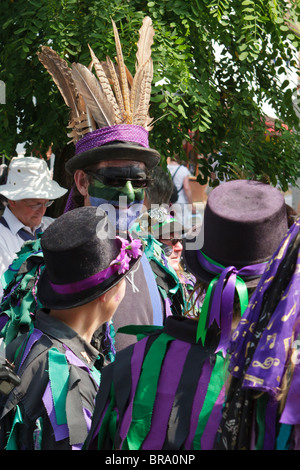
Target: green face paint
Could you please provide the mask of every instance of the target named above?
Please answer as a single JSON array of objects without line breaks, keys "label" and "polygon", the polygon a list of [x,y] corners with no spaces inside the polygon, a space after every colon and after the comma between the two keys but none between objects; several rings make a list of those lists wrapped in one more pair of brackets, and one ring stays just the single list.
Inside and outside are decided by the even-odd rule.
[{"label": "green face paint", "polygon": [[91,171],[85,172],[93,177],[93,181],[89,186],[88,190],[91,200],[100,200],[102,204],[104,202],[118,203],[120,197],[126,197],[128,205],[137,202],[143,201],[144,197],[144,189],[148,183],[146,172],[138,166],[132,165],[134,166],[120,167],[109,167],[101,168],[93,172]]},{"label": "green face paint", "polygon": [[88,188],[88,192],[90,197],[99,199],[110,202],[118,202],[120,197],[123,196],[127,197],[128,204],[136,201],[142,201],[144,198],[144,188],[133,188],[131,182],[127,181],[123,187],[110,187],[105,185],[101,182],[95,179],[92,184],[90,184]]}]

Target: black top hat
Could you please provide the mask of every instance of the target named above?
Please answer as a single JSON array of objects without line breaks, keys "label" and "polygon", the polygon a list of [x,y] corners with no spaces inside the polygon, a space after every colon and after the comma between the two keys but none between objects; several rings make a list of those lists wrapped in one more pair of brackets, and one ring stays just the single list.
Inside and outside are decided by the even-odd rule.
[{"label": "black top hat", "polygon": [[[284,198],[280,191],[269,185],[254,181],[242,180],[235,180],[220,185],[211,192],[208,198],[202,227],[197,227],[186,236],[185,243],[184,257],[189,270],[199,279],[208,283],[216,276],[216,272],[210,272],[205,264],[198,255],[199,251],[214,261],[226,267],[233,266],[239,269],[246,266],[251,266],[268,261],[285,235],[288,228],[286,210]],[[253,275],[245,280],[248,287],[256,285],[260,275]]]},{"label": "black top hat", "polygon": [[53,222],[45,231],[41,238],[41,244],[45,262],[45,266],[38,283],[38,297],[44,307],[52,309],[67,309],[85,304],[93,300],[113,287],[136,265],[142,253],[142,243],[138,240],[125,240],[115,236],[115,231],[109,222],[105,213],[98,208],[92,207],[82,207],[65,213]]}]

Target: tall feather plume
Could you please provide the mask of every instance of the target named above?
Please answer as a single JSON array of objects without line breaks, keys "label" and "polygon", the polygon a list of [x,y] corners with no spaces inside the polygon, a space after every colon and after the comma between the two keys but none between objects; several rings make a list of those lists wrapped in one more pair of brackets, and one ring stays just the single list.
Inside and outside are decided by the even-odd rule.
[{"label": "tall feather plume", "polygon": [[57,53],[47,46],[43,46],[38,55],[40,61],[51,75],[71,113],[69,127],[72,131],[67,135],[72,138],[72,142],[76,143],[82,136],[98,128],[110,126],[117,124],[134,124],[142,126],[150,130],[151,120],[149,113],[149,108],[151,92],[151,84],[153,76],[153,63],[151,57],[151,47],[153,43],[154,31],[150,17],[145,17],[139,32],[137,47],[135,70],[134,78],[125,64],[120,39],[115,22],[112,20],[113,29],[116,47],[116,64],[113,63],[110,57],[106,57],[106,61],[100,62],[90,46],[91,61],[88,67],[78,63],[73,63],[71,68]]},{"label": "tall feather plume", "polygon": [[49,73],[57,86],[66,104],[70,108],[71,112],[69,126],[73,131],[67,136],[72,137],[73,142],[77,142],[82,135],[92,130],[88,127],[85,105],[79,94],[74,82],[71,71],[66,61],[59,56],[54,50],[46,46],[42,46],[41,51],[37,53],[38,57],[40,61]]}]

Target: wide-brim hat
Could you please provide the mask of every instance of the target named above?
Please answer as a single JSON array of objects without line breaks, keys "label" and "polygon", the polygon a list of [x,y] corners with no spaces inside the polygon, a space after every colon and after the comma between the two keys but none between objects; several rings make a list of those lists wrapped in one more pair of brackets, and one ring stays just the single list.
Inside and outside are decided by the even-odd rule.
[{"label": "wide-brim hat", "polygon": [[65,166],[66,170],[69,174],[74,174],[75,171],[79,169],[84,169],[89,167],[102,161],[120,160],[125,162],[128,161],[135,161],[144,163],[147,169],[150,170],[158,164],[160,160],[160,154],[155,150],[150,148],[146,148],[132,142],[117,142],[115,141],[110,144],[106,144],[80,153],[71,158],[67,161]]},{"label": "wide-brim hat", "polygon": [[[208,283],[216,276],[216,272],[211,272],[207,267],[202,255],[225,267],[233,266],[238,270],[248,266],[260,265],[268,261],[285,235],[288,229],[285,201],[281,192],[275,188],[269,185],[254,181],[242,180],[236,180],[221,184],[209,194],[204,214],[203,225],[195,227],[186,235],[184,249],[184,257],[188,270],[203,282]],[[261,275],[253,273],[253,276],[245,277],[244,281],[248,287],[256,286]]]},{"label": "wide-brim hat", "polygon": [[113,287],[136,266],[142,253],[142,245],[140,240],[123,239],[116,236],[114,228],[110,224],[104,211],[94,207],[82,207],[68,212],[59,217],[46,229],[41,238],[41,244],[45,262],[45,266],[38,281],[38,298],[43,306],[50,309],[66,309],[76,307],[88,303],[105,293]]},{"label": "wide-brim hat", "polygon": [[53,180],[45,160],[33,157],[13,157],[9,166],[6,184],[0,186],[0,193],[8,199],[16,201],[23,199],[47,199],[51,200],[56,199],[64,195],[67,191],[67,189],[60,186],[57,182]]}]

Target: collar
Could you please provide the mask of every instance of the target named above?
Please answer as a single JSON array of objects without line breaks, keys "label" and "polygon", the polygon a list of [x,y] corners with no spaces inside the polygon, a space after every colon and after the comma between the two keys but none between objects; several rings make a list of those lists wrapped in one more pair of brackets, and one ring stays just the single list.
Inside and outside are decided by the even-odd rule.
[{"label": "collar", "polygon": [[[18,231],[23,228],[30,233],[34,233],[34,231],[39,227],[34,227],[33,232],[30,227],[24,225],[12,212],[7,205],[3,213],[3,217],[4,217],[9,227],[9,228],[13,235],[17,235]],[[40,226],[43,227],[43,221],[42,221]]]},{"label": "collar", "polygon": [[99,355],[99,351],[90,344],[88,343],[70,327],[59,320],[50,316],[45,309],[40,309],[36,314],[36,319],[35,326],[46,334],[54,338],[61,343],[65,345],[79,358],[91,369],[93,366]]}]

